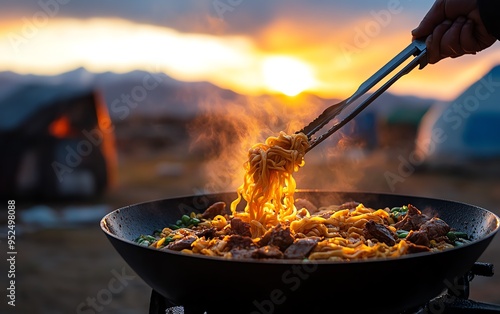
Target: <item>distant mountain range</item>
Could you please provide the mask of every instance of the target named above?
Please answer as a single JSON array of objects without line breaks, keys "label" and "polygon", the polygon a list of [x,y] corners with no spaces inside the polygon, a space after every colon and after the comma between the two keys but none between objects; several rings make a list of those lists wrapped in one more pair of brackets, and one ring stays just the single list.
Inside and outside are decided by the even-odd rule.
[{"label": "distant mountain range", "polygon": [[[163,117],[190,118],[202,112],[223,112],[234,106],[244,111],[251,107],[253,111],[257,110],[262,103],[262,109],[275,106],[274,113],[289,111],[288,107],[296,108],[298,104],[308,107],[308,115],[317,115],[329,105],[339,101],[335,99],[326,99],[305,93],[293,98],[282,95],[272,95],[250,96],[242,95],[207,82],[184,82],[176,80],[164,74],[154,73],[139,70],[121,74],[112,72],[96,73],[89,72],[84,68],[79,68],[72,71],[53,76],[24,75],[11,72],[0,72],[0,103],[5,95],[17,85],[22,84],[73,84],[83,87],[94,88],[101,91],[113,120],[123,120],[134,115],[145,117]],[[386,92],[365,110],[376,112],[380,116],[386,116],[398,109],[424,111],[437,101],[433,99],[426,99],[413,96],[400,96]]]}]

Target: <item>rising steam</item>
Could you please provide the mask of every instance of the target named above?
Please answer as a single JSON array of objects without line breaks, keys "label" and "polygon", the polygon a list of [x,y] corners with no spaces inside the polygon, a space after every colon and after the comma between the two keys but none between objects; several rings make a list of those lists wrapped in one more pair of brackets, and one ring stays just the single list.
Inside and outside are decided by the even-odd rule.
[{"label": "rising steam", "polygon": [[213,94],[205,99],[200,108],[202,112],[190,126],[189,131],[191,138],[191,152],[200,156],[203,160],[203,172],[206,184],[204,192],[211,193],[227,191],[234,191],[243,182],[244,172],[243,164],[247,159],[248,150],[256,143],[264,142],[267,137],[276,135],[281,131],[292,133],[299,130],[325,107],[317,98],[306,96],[300,96],[296,98],[290,98],[282,96],[272,96],[250,97],[232,95],[229,99],[227,95]]}]

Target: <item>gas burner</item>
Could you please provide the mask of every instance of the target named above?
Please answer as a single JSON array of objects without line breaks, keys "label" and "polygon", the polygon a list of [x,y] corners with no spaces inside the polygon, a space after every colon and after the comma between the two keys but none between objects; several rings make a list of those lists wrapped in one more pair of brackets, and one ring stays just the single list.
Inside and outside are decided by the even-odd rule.
[{"label": "gas burner", "polygon": [[[458,278],[453,282],[446,282],[447,289],[440,295],[430,300],[425,304],[421,306],[403,311],[401,314],[463,314],[467,313],[482,314],[500,313],[500,305],[479,302],[469,299],[470,283],[476,275],[491,277],[494,273],[492,264],[476,262],[473,266],[470,271],[463,276]],[[210,312],[209,313],[198,306],[187,306],[172,304],[157,292],[152,290],[149,314],[218,314]],[[386,313],[391,313],[389,308]]]},{"label": "gas burner", "polygon": [[483,313],[500,313],[500,305],[479,302],[469,299],[470,283],[476,275],[490,277],[494,275],[493,264],[476,262],[471,269],[471,270],[461,277],[456,278],[454,282],[447,282],[446,284],[447,288],[445,292],[433,299],[423,306],[416,309],[406,311],[401,314],[408,314],[412,313],[419,314],[449,314],[472,313],[482,314]]}]

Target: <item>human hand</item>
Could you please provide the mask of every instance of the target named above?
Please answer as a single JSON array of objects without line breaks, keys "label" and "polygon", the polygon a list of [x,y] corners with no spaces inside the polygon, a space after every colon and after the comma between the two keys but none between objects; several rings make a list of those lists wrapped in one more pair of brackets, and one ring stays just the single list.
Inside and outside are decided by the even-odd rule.
[{"label": "human hand", "polygon": [[412,31],[413,38],[426,38],[427,54],[428,62],[433,64],[447,57],[455,58],[467,54],[474,54],[492,45],[497,40],[494,36],[488,33],[482,21],[476,1],[466,0],[437,0],[422,20],[417,28]]}]

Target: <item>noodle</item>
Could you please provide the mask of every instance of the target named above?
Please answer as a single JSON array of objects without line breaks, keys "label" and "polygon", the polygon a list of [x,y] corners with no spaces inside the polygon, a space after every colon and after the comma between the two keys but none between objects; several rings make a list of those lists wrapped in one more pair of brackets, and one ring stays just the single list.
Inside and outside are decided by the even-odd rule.
[{"label": "noodle", "polygon": [[[437,218],[427,217],[411,205],[393,208],[374,209],[355,202],[316,208],[296,208],[294,196],[296,185],[293,175],[304,163],[304,156],[309,146],[308,138],[302,133],[289,135],[282,132],[276,137],[269,137],[265,142],[254,145],[248,152],[248,160],[244,163],[245,173],[243,183],[237,190],[237,197],[230,205],[230,211],[224,212],[226,204],[218,201],[201,214],[184,215],[172,228],[165,228],[155,236],[140,236],[137,242],[160,249],[166,248],[192,254],[199,254],[229,258],[305,258],[312,260],[346,261],[350,260],[376,258],[395,258],[412,252],[437,251],[452,247],[456,244],[454,240],[466,241],[467,236],[462,233],[455,233],[453,241],[447,239],[449,226]],[[413,227],[407,232],[405,219],[416,219],[426,228],[436,228],[433,233],[442,232],[436,239],[427,239],[426,230],[414,229],[415,221],[408,225]],[[299,246],[307,245],[307,254],[288,253],[288,248],[293,247],[297,243],[295,250]],[[241,210],[236,209],[242,200],[246,201],[245,209]],[[422,241],[429,241],[424,245],[420,245]]]},{"label": "noodle", "polygon": [[[296,209],[294,205],[294,196],[296,184],[292,174],[304,165],[304,156],[309,144],[307,137],[303,133],[288,135],[281,131],[278,137],[269,137],[264,144],[256,144],[249,150],[248,159],[244,166],[246,171],[243,184],[237,189],[238,197],[231,205],[231,211],[233,216],[241,218],[251,224],[251,233],[254,238],[262,236],[269,228],[283,222],[294,221],[296,214]],[[236,208],[242,197],[247,203],[243,213],[237,212]]]}]

